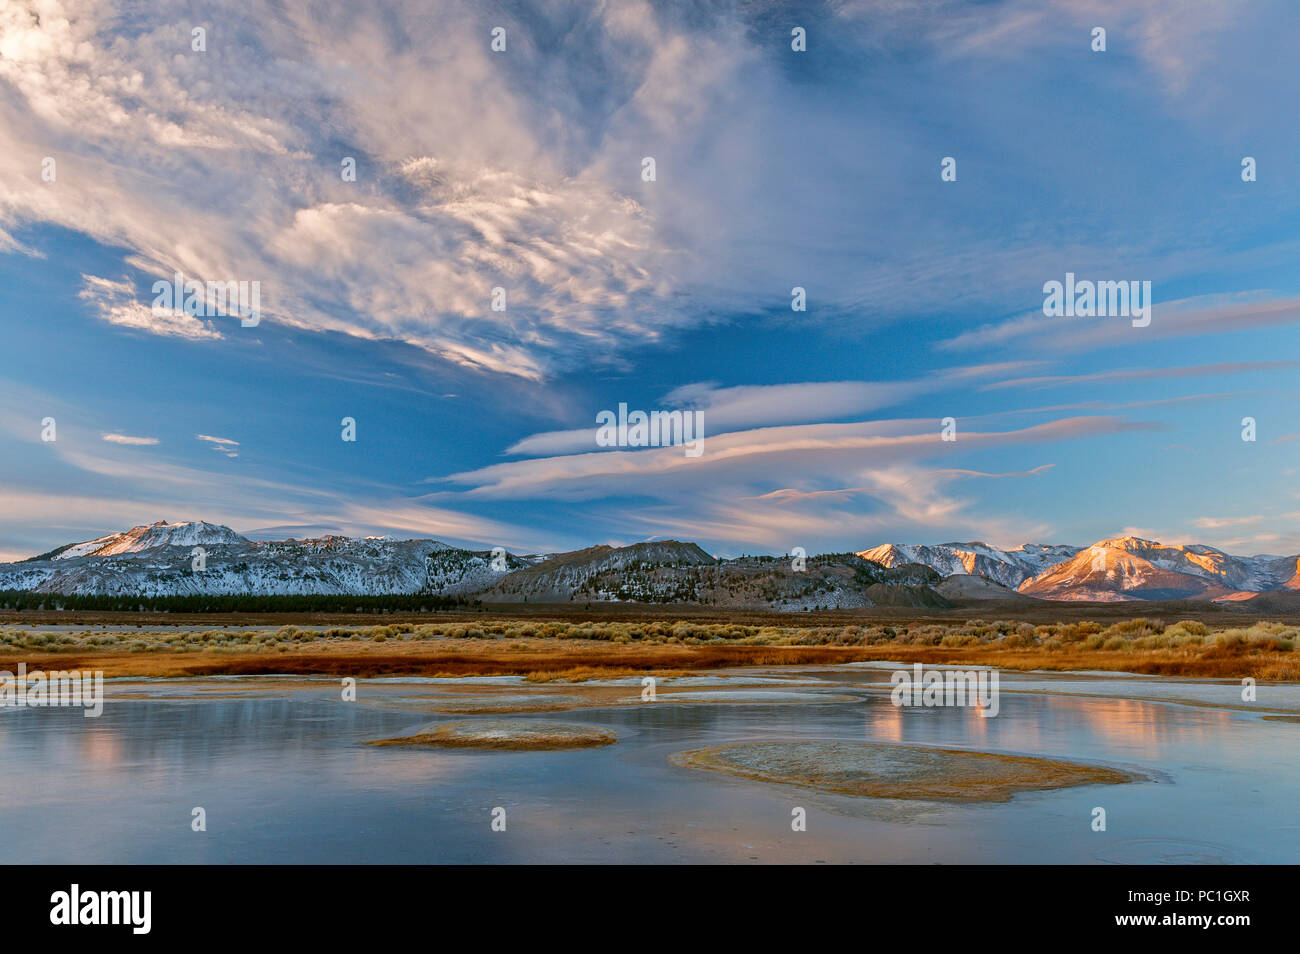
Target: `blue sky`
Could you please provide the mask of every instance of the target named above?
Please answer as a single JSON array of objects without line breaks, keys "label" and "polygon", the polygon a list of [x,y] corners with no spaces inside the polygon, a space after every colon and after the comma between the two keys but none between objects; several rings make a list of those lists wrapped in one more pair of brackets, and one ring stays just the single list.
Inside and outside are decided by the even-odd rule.
[{"label": "blue sky", "polygon": [[[887,541],[1089,542],[1126,533],[1247,552],[1299,552],[1297,368],[1300,364],[1300,135],[1295,118],[1300,13],[1291,2],[1048,0],[729,4],[205,3],[18,2],[0,11],[0,560],[157,519],[208,519],[260,537],[386,533],[535,552],[664,537],[696,540],[716,554],[861,549]],[[1151,281],[1154,307],[1148,328],[1117,317],[1046,318],[1042,285],[1069,272],[1082,279]],[[645,410],[702,410],[705,449],[596,447],[595,415],[622,404]],[[262,322],[156,313],[150,286],[177,271],[197,280],[260,282]],[[792,287],[807,289],[807,311],[790,310]],[[793,26],[807,30],[807,52],[790,49]],[[944,417],[957,419],[957,441],[939,440]],[[341,441],[341,418],[357,420],[357,441]],[[957,181],[940,181],[945,156],[957,159]],[[43,418],[57,419],[57,441],[41,441]],[[1257,441],[1241,440],[1243,417],[1257,420]],[[1256,159],[1257,181],[1241,181],[1244,156]],[[1095,26],[1107,29],[1105,53],[1090,49]],[[339,176],[343,157],[356,159],[356,182]],[[490,309],[493,287],[506,289],[506,311]],[[643,157],[655,157],[656,181],[641,180]],[[506,29],[506,51],[489,47],[496,26]]]}]

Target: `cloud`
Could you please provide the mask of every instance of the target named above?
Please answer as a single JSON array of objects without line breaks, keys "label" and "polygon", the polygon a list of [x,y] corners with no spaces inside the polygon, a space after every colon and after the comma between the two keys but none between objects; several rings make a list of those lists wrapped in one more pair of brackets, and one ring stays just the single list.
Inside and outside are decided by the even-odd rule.
[{"label": "cloud", "polygon": [[[0,157],[0,176],[16,184],[0,204],[0,227],[37,222],[63,226],[129,251],[128,262],[147,276],[170,278],[175,271],[200,281],[261,281],[266,317],[298,328],[401,341],[468,367],[537,379],[582,354],[602,355],[694,321],[664,305],[676,291],[678,266],[692,261],[688,249],[661,231],[653,206],[655,185],[641,181],[641,159],[653,144],[666,176],[674,172],[675,136],[690,142],[709,133],[715,102],[734,96],[747,51],[734,32],[708,36],[661,21],[646,3],[624,2],[593,10],[581,4],[518,20],[468,2],[447,2],[433,19],[422,5],[392,4],[381,18],[305,3],[218,2],[205,8],[211,23],[205,52],[191,50],[189,27],[146,5],[132,13],[128,37],[111,7],[92,0],[8,3],[0,18],[0,134],[17,146]],[[103,319],[124,328],[191,339],[221,337],[213,328],[184,315],[156,314],[130,298],[128,285],[88,275],[85,296]],[[501,21],[510,29],[509,54],[490,51],[487,28]],[[28,174],[49,153],[60,163],[53,183]],[[495,287],[507,292],[506,311],[491,308]],[[355,183],[340,175],[345,157],[356,163]],[[0,248],[17,249],[9,231],[2,231]]]},{"label": "cloud", "polygon": [[[937,382],[841,382],[793,383],[779,385],[719,387],[711,383],[700,383],[681,386],[664,396],[660,405],[646,410],[699,409],[702,414],[706,434],[718,434],[748,427],[826,420],[859,414],[896,404],[938,386]],[[591,427],[532,435],[517,442],[507,449],[507,454],[551,455],[595,450],[595,414],[593,410]]]},{"label": "cloud", "polygon": [[195,434],[196,439],[209,443],[213,449],[229,458],[237,458],[239,455],[237,449],[240,442],[230,439],[199,434]]},{"label": "cloud", "polygon": [[1068,411],[1113,412],[1146,408],[1153,408],[1219,401],[1257,394],[1253,391],[1198,393],[1138,401],[1121,402],[1097,400],[1024,408],[1017,408],[985,415],[988,419],[1000,416],[1045,413],[1060,413]]},{"label": "cloud", "polygon": [[774,478],[783,468],[806,474],[824,466],[878,466],[895,462],[933,458],[958,447],[964,452],[1012,444],[1054,441],[1153,428],[1151,424],[1128,422],[1114,417],[1094,416],[1058,420],[1008,432],[964,432],[959,442],[942,442],[933,421],[905,420],[777,426],[706,437],[702,457],[688,457],[677,447],[576,454],[497,464],[440,478],[449,483],[470,485],[467,496],[514,499],[534,496],[590,499],[601,494],[673,493],[683,484],[698,485],[726,472],[738,475],[761,474],[765,480]]},{"label": "cloud", "polygon": [[136,446],[149,446],[156,445],[161,442],[156,438],[132,436],[114,433],[105,433],[101,435],[103,441],[118,444]]},{"label": "cloud", "polygon": [[1246,6],[1245,0],[1151,0],[1137,5],[1125,0],[1007,0],[996,5],[974,4],[961,0],[848,0],[837,5],[837,13],[848,21],[864,23],[887,43],[901,35],[922,38],[948,58],[1002,58],[1008,48],[1060,44],[1062,34],[1074,29],[1087,50],[1092,26],[1106,25],[1111,55],[1135,55],[1159,81],[1168,97],[1180,99],[1188,95],[1198,77],[1207,73]]},{"label": "cloud", "polygon": [[[1076,8],[1068,4],[841,3],[808,12],[825,47],[805,58],[830,72],[804,74],[772,50],[779,12],[767,4],[556,3],[526,10],[461,1],[382,4],[382,15],[304,0],[214,0],[203,8],[210,26],[205,52],[192,51],[189,22],[177,22],[161,0],[141,0],[127,18],[103,0],[12,0],[0,13],[0,180],[0,250],[18,251],[14,230],[37,223],[64,227],[120,250],[145,280],[181,273],[199,281],[259,281],[264,320],[303,330],[401,342],[467,368],[539,381],[594,364],[614,365],[683,331],[778,305],[796,276],[806,276],[814,312],[864,330],[876,321],[976,304],[1004,309],[1061,261],[1111,261],[1128,227],[1100,224],[1087,231],[1034,223],[1028,210],[991,241],[986,226],[990,206],[1003,214],[1030,189],[1014,174],[982,183],[983,203],[934,205],[913,164],[933,162],[933,134],[910,117],[932,111],[976,152],[1002,135],[965,119],[964,76],[988,76],[984,56],[1042,64],[1034,45],[1069,46],[1071,29],[1100,17],[1176,89],[1193,69],[1208,74],[1238,22],[1219,6],[1197,4],[1195,17],[1170,0],[1130,11],[1120,2]],[[155,313],[96,280],[86,297],[97,316],[121,328],[191,340],[221,338],[221,331],[190,316]],[[906,67],[897,81],[905,98],[868,96],[882,49]],[[1224,218],[1208,207],[1200,253],[1223,256]],[[909,238],[859,225],[901,216],[915,222]],[[494,54],[486,41],[495,24],[507,28],[508,51]],[[60,164],[52,183],[33,174],[48,155]],[[1150,259],[1165,236],[1144,236],[1140,256]],[[641,162],[657,159],[656,181],[642,181]],[[841,119],[851,107],[862,129],[846,130]],[[506,310],[491,307],[498,286],[506,292]],[[345,159],[355,161],[356,181],[343,180]]]},{"label": "cloud", "polygon": [[998,473],[992,473],[974,470],[955,468],[934,471],[930,472],[935,475],[967,476],[974,477],[994,478],[1023,477],[1037,475],[1053,468],[1056,464],[1044,464],[1025,471]]},{"label": "cloud", "polygon": [[[493,538],[511,527],[457,516],[462,503],[587,536],[592,526],[683,534],[733,528],[749,540],[955,523],[992,538],[1008,526],[958,493],[997,497],[989,478],[1041,463],[1033,450],[998,459],[1011,445],[1082,439],[1144,425],[1050,422],[1043,431],[1002,431],[996,414],[1069,414],[1219,400],[1224,394],[1124,403],[1128,398],[1014,410],[1015,389],[1184,377],[1193,371],[1108,369],[1095,376],[1056,359],[1071,352],[1131,343],[1163,351],[1146,363],[1279,357],[1270,330],[1296,322],[1300,303],[1285,286],[1296,251],[1286,176],[1271,174],[1291,145],[1275,118],[1300,74],[1270,69],[1269,53],[1295,44],[1286,6],[1260,0],[1247,18],[1233,2],[1086,0],[862,0],[801,7],[813,46],[805,57],[788,52],[789,5],[555,1],[541,6],[387,0],[375,7],[293,0],[210,0],[206,53],[191,50],[189,28],[162,0],[9,0],[0,10],[0,254],[45,255],[41,276],[55,279],[73,256],[91,341],[155,334],[167,340],[141,349],[140,385],[96,402],[85,375],[61,395],[58,447],[38,445],[35,425],[52,402],[26,402],[0,425],[23,435],[33,470],[58,462],[106,486],[132,480],[185,504],[224,490],[200,472],[98,438],[139,415],[125,411],[182,366],[146,364],[162,352],[206,357],[258,337],[233,321],[154,312],[137,290],[178,271],[198,281],[259,281],[267,332],[264,364],[224,363],[250,378],[227,422],[257,403],[263,373],[299,393],[293,371],[390,384],[394,439],[449,435],[436,488],[401,520]],[[1115,320],[1054,321],[1032,314],[1042,282],[1065,272],[1150,278],[1162,293],[1281,285],[1280,290],[1160,301],[1146,330]],[[591,447],[591,424],[624,393],[705,412],[706,458]],[[346,514],[331,475],[315,474],[315,491],[269,481],[256,491],[287,511],[261,513],[231,497],[226,510],[264,525],[336,526]],[[1272,353],[1174,357],[1165,340],[1253,329]],[[365,486],[369,520],[401,512],[410,487]],[[1260,155],[1261,181],[1245,187],[1227,142]],[[949,407],[964,414],[957,446],[939,444],[936,419]],[[1038,480],[1071,492],[1087,471],[1064,463]],[[1082,498],[1035,502],[1053,521],[1088,505]],[[463,395],[444,409],[398,405],[419,393]],[[1200,366],[1212,374],[1263,372],[1285,361]],[[1106,56],[1087,52],[1088,28],[1102,22],[1111,32]],[[961,180],[940,184],[937,157],[958,155]],[[51,279],[29,301],[58,308],[61,285]],[[988,363],[930,372],[977,347]],[[198,435],[213,451],[236,458],[238,441]],[[507,27],[509,52],[490,52],[488,27]],[[164,434],[177,459],[210,455]],[[809,312],[790,312],[793,285],[808,288]],[[238,376],[209,363],[205,377],[217,389]],[[282,469],[304,448],[302,434],[284,441]],[[858,421],[894,407],[918,420]],[[1112,503],[1143,513],[1131,487]],[[58,160],[56,181],[38,175],[45,156]],[[656,181],[641,180],[643,157],[657,159]],[[1034,150],[1005,148],[1032,128]],[[1111,466],[1094,487],[1123,480]]]},{"label": "cloud", "polygon": [[1233,517],[1220,517],[1216,518],[1208,517],[1195,518],[1190,522],[1194,527],[1205,529],[1219,529],[1253,525],[1264,519],[1261,515]]},{"label": "cloud", "polygon": [[944,533],[974,533],[981,538],[1011,540],[1040,526],[969,511],[969,503],[946,492],[946,484],[969,477],[1025,476],[1046,472],[1048,464],[1020,473],[994,474],[963,468],[934,468],[926,463],[953,454],[1079,439],[1151,428],[1155,425],[1107,417],[1082,417],[1051,421],[1011,431],[966,431],[957,443],[942,441],[934,421],[901,420],[803,424],[750,429],[706,438],[702,457],[688,458],[676,447],[571,454],[502,463],[445,477],[441,482],[466,488],[434,495],[444,501],[535,500],[582,503],[586,519],[605,521],[620,532],[665,533],[763,546],[788,546],[794,540],[842,539],[847,533],[891,533],[901,528],[941,528]]},{"label": "cloud", "polygon": [[[803,492],[790,488],[784,488],[746,499],[776,501],[814,500],[818,498],[833,497],[845,499],[857,494],[871,493],[872,487],[853,487]],[[968,469],[952,468],[928,471],[927,475],[935,477],[978,477],[995,478],[1032,476],[1050,470],[1055,464],[1044,464],[1026,471],[1002,473],[990,473]]]},{"label": "cloud", "polygon": [[1167,368],[1119,370],[1087,374],[1044,376],[1010,379],[985,385],[980,390],[992,390],[1017,387],[1044,387],[1094,383],[1106,381],[1153,380],[1245,373],[1256,373],[1294,368],[1300,365],[1298,361],[1259,361],[1255,362],[1236,362]]},{"label": "cloud", "polygon": [[1078,352],[1113,346],[1146,344],[1154,340],[1271,328],[1300,323],[1300,297],[1262,299],[1257,293],[1230,296],[1214,295],[1156,303],[1152,306],[1151,324],[1144,328],[1133,327],[1129,319],[1109,317],[1079,318],[1055,318],[1044,316],[1041,311],[962,333],[937,345],[939,351],[959,351],[1016,344],[1045,351]]},{"label": "cloud", "polygon": [[[658,406],[642,411],[687,409],[702,411],[705,434],[717,435],[747,428],[827,421],[864,414],[902,403],[918,396],[967,386],[970,381],[1038,366],[1041,362],[1007,362],[946,369],[924,378],[883,382],[857,381],[807,382],[721,387],[711,381],[681,385],[662,397]],[[540,433],[525,438],[508,447],[506,454],[544,456],[595,450],[595,413],[605,410],[617,413],[616,406],[592,410],[592,427]]]},{"label": "cloud", "polygon": [[[102,433],[79,422],[86,415],[62,403],[62,398],[37,392],[0,380],[0,432],[7,440],[37,445],[40,470],[14,469],[0,497],[0,550],[23,558],[75,540],[85,540],[166,517],[207,520],[243,529],[289,526],[360,536],[387,533],[432,537],[454,545],[504,546],[516,551],[543,552],[591,543],[577,527],[567,527],[552,535],[535,525],[518,524],[455,508],[428,495],[411,495],[407,487],[330,471],[320,483],[304,479],[301,470],[279,479],[266,457],[248,461],[236,482],[228,470],[176,459],[195,456],[173,442],[162,442],[158,453],[142,454],[115,441],[101,441]],[[59,440],[42,443],[31,416],[33,406],[59,417]],[[234,453],[241,443],[228,437],[198,434],[194,438],[222,453]]]},{"label": "cloud", "polygon": [[84,496],[31,489],[8,492],[0,501],[0,517],[10,528],[33,522],[39,525],[23,534],[34,541],[29,551],[3,551],[12,559],[22,559],[74,540],[92,539],[104,534],[155,521],[161,512],[185,512],[192,516],[202,512],[210,521],[230,526],[238,532],[263,525],[270,518],[292,515],[299,526],[325,532],[363,535],[384,532],[438,539],[455,544],[508,547],[517,551],[544,551],[553,541],[539,536],[535,531],[424,503],[419,498],[379,498],[364,505],[336,496],[320,500],[318,507],[286,507],[282,501],[256,493],[239,495],[203,494],[184,496],[153,492],[132,497],[112,496]]},{"label": "cloud", "polygon": [[943,479],[905,466],[885,468],[860,475],[866,481],[862,486],[819,493],[779,493],[767,498],[738,495],[714,488],[698,493],[689,512],[670,504],[601,512],[611,526],[634,527],[646,532],[722,541],[727,548],[757,548],[784,553],[797,544],[813,552],[825,546],[863,549],[902,535],[972,537],[1011,545],[1050,534],[1050,528],[1041,522],[975,512],[968,501],[947,494]]},{"label": "cloud", "polygon": [[101,319],[111,324],[157,335],[192,340],[219,339],[223,336],[212,325],[182,311],[155,309],[140,302],[135,297],[134,287],[128,279],[118,282],[92,275],[82,275],[84,286],[78,297],[90,303]]},{"label": "cloud", "polygon": [[[1168,545],[1209,545],[1234,555],[1282,556],[1295,554],[1300,548],[1300,530],[1295,521],[1300,514],[1292,513],[1224,518],[1202,518],[1189,522],[1186,527],[1147,528],[1125,527],[1120,534],[1152,540]],[[1265,522],[1269,525],[1269,530],[1250,530]],[[1247,533],[1236,533],[1239,529]]]}]

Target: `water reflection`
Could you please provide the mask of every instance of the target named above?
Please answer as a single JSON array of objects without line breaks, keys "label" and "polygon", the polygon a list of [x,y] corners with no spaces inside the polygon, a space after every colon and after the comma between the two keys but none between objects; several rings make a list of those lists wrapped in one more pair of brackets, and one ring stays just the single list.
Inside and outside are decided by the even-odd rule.
[{"label": "water reflection", "polygon": [[[1282,824],[1300,791],[1300,727],[1235,710],[1182,706],[1133,697],[1165,686],[1145,680],[1111,680],[1112,697],[1048,694],[1049,681],[1023,682],[1035,692],[1003,691],[999,716],[983,719],[974,708],[896,708],[880,671],[847,667],[815,673],[827,699],[851,696],[846,702],[756,704],[757,685],[738,683],[743,701],[609,706],[523,716],[600,724],[618,732],[620,743],[603,749],[562,752],[487,752],[369,747],[364,741],[407,733],[452,717],[418,709],[435,705],[427,684],[365,683],[362,697],[375,704],[342,703],[334,682],[279,686],[276,692],[198,698],[161,683],[132,700],[110,698],[102,718],[84,719],[79,710],[7,710],[0,717],[0,843],[9,862],[304,862],[308,863],[570,861],[1160,862],[1193,855],[1252,862],[1294,862],[1300,852],[1300,829]],[[1105,763],[1147,772],[1152,782],[1022,795],[1003,805],[949,805],[874,801],[755,782],[672,766],[666,756],[679,750],[751,740],[802,738],[967,748]],[[1090,810],[1101,798],[1113,823],[1101,835],[1089,829]],[[790,806],[808,807],[808,832],[789,831]],[[509,814],[507,833],[491,832],[489,810],[500,804]],[[188,827],[194,805],[207,809],[209,831],[197,834]],[[789,682],[772,680],[772,692],[789,691]]]}]

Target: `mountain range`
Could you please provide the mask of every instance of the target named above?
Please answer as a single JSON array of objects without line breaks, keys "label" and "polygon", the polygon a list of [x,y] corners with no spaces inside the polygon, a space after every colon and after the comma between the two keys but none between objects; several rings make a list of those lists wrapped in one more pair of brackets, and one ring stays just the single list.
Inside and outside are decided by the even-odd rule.
[{"label": "mountain range", "polygon": [[1064,545],[1044,545],[1026,544],[1011,550],[1002,550],[983,543],[951,543],[932,546],[886,544],[858,553],[862,557],[891,567],[907,563],[914,563],[929,566],[945,576],[960,575],[981,576],[1013,589],[1049,568],[1073,557],[1082,548]]},{"label": "mountain range", "polygon": [[964,574],[986,577],[1025,596],[1055,600],[1101,602],[1184,599],[1245,600],[1263,592],[1300,589],[1300,556],[1233,556],[1209,545],[1168,545],[1131,536],[1100,541],[1087,547],[1028,544],[1007,551],[981,543],[952,543],[929,546],[884,545],[860,552],[862,557],[890,566],[913,562],[929,566],[945,575]]},{"label": "mountain range", "polygon": [[934,589],[942,579],[933,569],[916,565],[888,568],[850,553],[812,557],[797,563],[793,558],[764,556],[718,559],[692,543],[669,540],[637,543],[626,547],[596,546],[573,552],[539,555],[460,549],[435,540],[329,536],[312,539],[256,542],[222,526],[200,522],[159,522],[87,541],[68,544],[24,561],[0,565],[0,591],[24,591],[44,594],[160,597],[202,595],[362,595],[417,594],[471,598],[487,603],[642,602],[758,608],[787,611],[884,605],[946,607],[950,603]]},{"label": "mountain range", "polygon": [[1205,545],[1166,545],[1128,535],[1086,546],[1034,544],[1004,550],[981,542],[928,545],[885,544],[855,553],[828,554],[797,560],[788,556],[714,557],[693,543],[670,540],[643,542],[621,547],[597,546],[565,553],[524,555],[457,548],[435,540],[329,536],[303,540],[253,541],[224,526],[202,522],[158,522],[86,541],[70,543],[18,563],[0,564],[0,589],[48,594],[160,597],[198,595],[356,595],[423,594],[472,598],[485,603],[538,603],[601,602],[670,603],[793,611],[894,606],[939,608],[995,599],[1109,602],[1184,599],[1238,601],[1300,589],[1300,556],[1234,556]]}]

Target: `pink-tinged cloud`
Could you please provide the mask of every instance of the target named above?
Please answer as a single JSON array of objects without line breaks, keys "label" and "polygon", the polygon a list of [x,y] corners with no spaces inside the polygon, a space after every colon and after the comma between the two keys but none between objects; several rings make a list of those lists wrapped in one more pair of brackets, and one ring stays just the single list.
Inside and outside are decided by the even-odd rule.
[{"label": "pink-tinged cloud", "polygon": [[959,351],[1016,344],[1041,351],[1072,353],[1113,346],[1140,345],[1167,338],[1249,331],[1300,323],[1300,297],[1261,300],[1256,296],[1208,296],[1174,301],[1156,301],[1152,306],[1150,326],[1134,328],[1129,319],[1118,317],[1047,317],[1039,311],[963,333],[938,345],[940,351]]},{"label": "pink-tinged cloud", "polygon": [[470,497],[512,499],[538,496],[571,499],[595,499],[603,496],[642,493],[654,495],[707,486],[727,476],[739,481],[781,481],[782,475],[839,474],[858,468],[878,468],[897,463],[933,459],[948,453],[1015,444],[1041,443],[1155,428],[1154,424],[1097,416],[1064,419],[1006,432],[964,432],[953,442],[942,441],[936,421],[894,421],[821,424],[764,428],[706,437],[701,457],[688,457],[679,446],[569,455],[498,464],[444,478],[449,483],[471,486],[464,494]]},{"label": "pink-tinged cloud", "polygon": [[1300,361],[1282,361],[1231,362],[1192,366],[1119,370],[1076,375],[1061,375],[1015,378],[984,385],[981,390],[993,390],[1022,387],[1036,388],[1117,381],[1174,379],[1244,373],[1261,373],[1300,367]]}]

